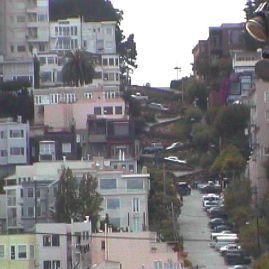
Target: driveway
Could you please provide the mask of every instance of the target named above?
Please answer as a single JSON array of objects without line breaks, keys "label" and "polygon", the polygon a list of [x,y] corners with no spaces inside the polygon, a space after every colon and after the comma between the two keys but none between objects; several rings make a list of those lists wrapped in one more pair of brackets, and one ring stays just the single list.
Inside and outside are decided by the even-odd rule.
[{"label": "driveway", "polygon": [[192,195],[188,196],[184,196],[184,203],[182,208],[182,212],[178,220],[180,229],[180,233],[183,237],[184,243],[184,252],[188,252],[188,259],[192,261],[193,266],[200,266],[197,268],[216,269],[227,269],[229,266],[225,265],[223,257],[217,252],[209,247],[210,239],[210,235],[211,231],[208,225],[209,218],[206,213],[203,209],[201,203],[202,194],[196,190],[192,190]]}]

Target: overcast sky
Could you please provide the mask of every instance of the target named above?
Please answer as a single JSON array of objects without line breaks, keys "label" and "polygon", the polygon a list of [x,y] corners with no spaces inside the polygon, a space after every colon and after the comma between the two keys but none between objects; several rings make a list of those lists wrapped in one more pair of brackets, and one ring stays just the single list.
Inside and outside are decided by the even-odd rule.
[{"label": "overcast sky", "polygon": [[191,1],[175,0],[137,0],[133,1],[129,0],[111,0],[113,7],[124,11],[121,28],[126,36],[133,33],[135,38],[138,54],[137,61],[138,67],[132,76],[132,84],[142,85],[148,82],[153,86],[169,87],[170,81],[177,78],[177,73],[174,67],[178,66],[182,68],[182,73],[178,73],[179,80],[182,76],[188,76],[192,73],[190,64],[193,63],[192,50],[198,42],[198,40],[203,40],[208,38],[209,27],[214,26],[219,26],[223,23],[236,23],[245,21],[245,15],[243,11],[247,0],[224,0],[220,1],[214,0],[195,0]]}]

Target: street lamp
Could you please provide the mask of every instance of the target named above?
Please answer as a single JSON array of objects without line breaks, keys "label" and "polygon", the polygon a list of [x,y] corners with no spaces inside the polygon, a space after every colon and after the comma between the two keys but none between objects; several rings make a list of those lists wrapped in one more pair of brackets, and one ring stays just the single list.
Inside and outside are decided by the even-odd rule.
[{"label": "street lamp", "polygon": [[[183,86],[183,77],[182,75],[181,82],[181,91],[182,103],[184,101]],[[176,66],[176,67],[173,68],[177,71],[177,82],[178,80],[178,73],[181,72],[181,67]]]}]

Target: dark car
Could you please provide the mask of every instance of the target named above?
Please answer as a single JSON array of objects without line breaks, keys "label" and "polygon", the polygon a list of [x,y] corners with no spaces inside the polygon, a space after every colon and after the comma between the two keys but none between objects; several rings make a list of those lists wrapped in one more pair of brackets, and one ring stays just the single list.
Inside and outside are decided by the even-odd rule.
[{"label": "dark car", "polygon": [[225,212],[223,207],[216,207],[212,208],[212,209],[208,211],[208,214],[210,218],[222,218],[227,219],[228,217],[227,213]]},{"label": "dark car", "polygon": [[176,184],[176,188],[180,196],[181,195],[190,195],[191,193],[191,187],[185,182],[179,182],[177,183]]},{"label": "dark car", "polygon": [[246,264],[250,264],[251,262],[251,258],[243,253],[243,251],[227,251],[224,256],[224,259],[227,264],[238,265]]},{"label": "dark car", "polygon": [[221,232],[225,230],[231,230],[233,228],[232,225],[227,224],[224,220],[224,223],[220,225],[214,227],[214,231],[217,232]]},{"label": "dark car", "polygon": [[219,194],[223,191],[222,190],[220,186],[211,185],[207,185],[205,186],[200,189],[201,193],[212,193]]},{"label": "dark car", "polygon": [[211,229],[213,229],[218,226],[220,225],[224,225],[225,224],[225,220],[221,218],[214,218],[216,219],[212,219],[208,222],[210,223],[208,224]]}]

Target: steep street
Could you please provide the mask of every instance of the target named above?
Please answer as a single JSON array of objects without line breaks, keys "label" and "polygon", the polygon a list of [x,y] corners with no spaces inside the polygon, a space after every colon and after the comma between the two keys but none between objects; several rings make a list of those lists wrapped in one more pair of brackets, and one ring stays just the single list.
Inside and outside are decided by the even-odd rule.
[{"label": "steep street", "polygon": [[201,202],[202,194],[196,190],[192,190],[192,194],[189,196],[184,196],[184,203],[181,214],[178,220],[180,228],[180,233],[183,237],[184,241],[184,252],[188,252],[188,259],[192,261],[194,266],[198,265],[198,268],[215,269],[227,269],[229,266],[225,265],[223,257],[217,252],[209,247],[210,239],[210,235],[211,231],[208,225],[209,218],[207,217],[206,213],[202,208]]}]

